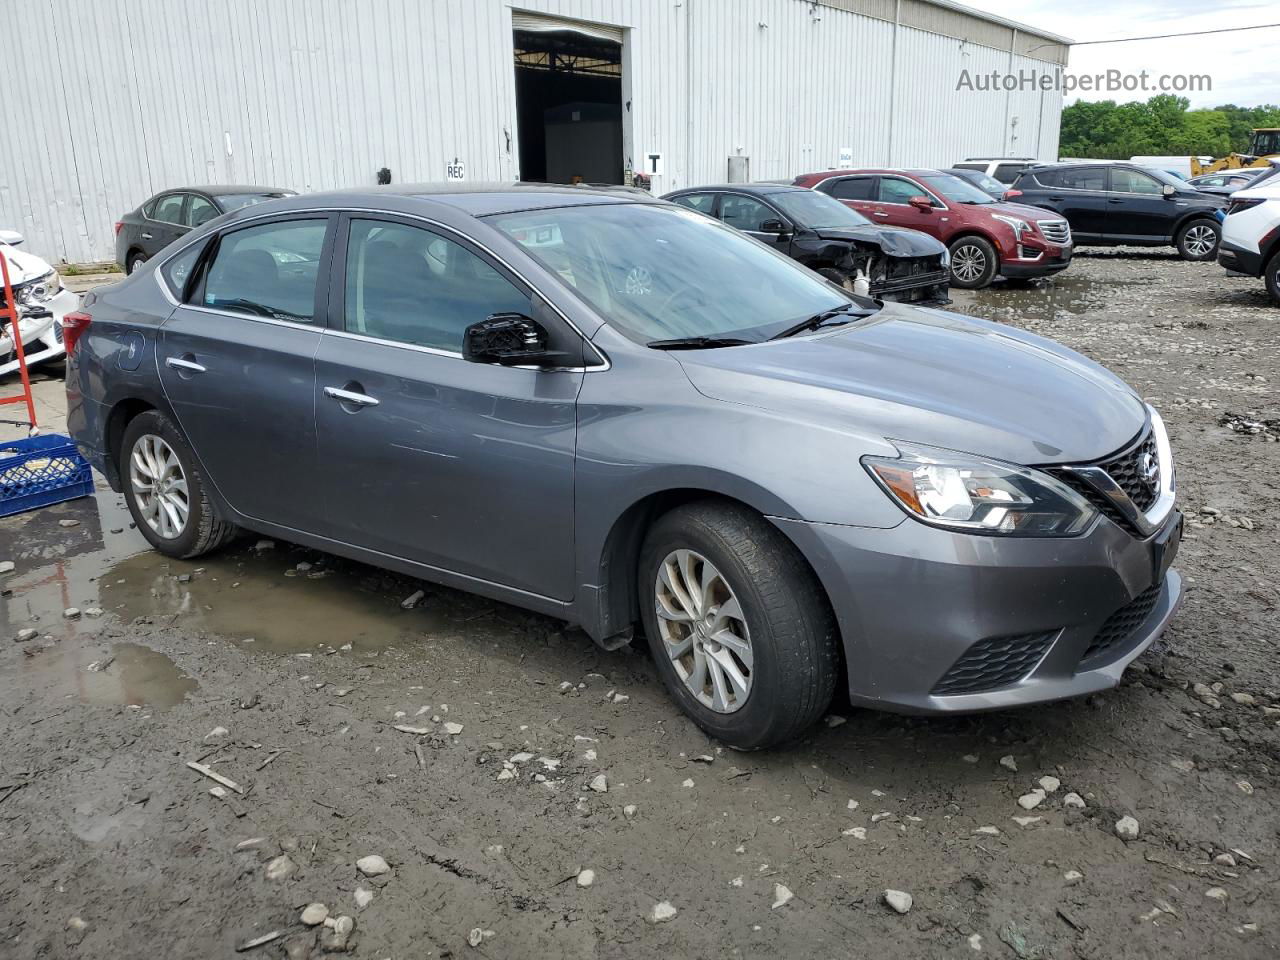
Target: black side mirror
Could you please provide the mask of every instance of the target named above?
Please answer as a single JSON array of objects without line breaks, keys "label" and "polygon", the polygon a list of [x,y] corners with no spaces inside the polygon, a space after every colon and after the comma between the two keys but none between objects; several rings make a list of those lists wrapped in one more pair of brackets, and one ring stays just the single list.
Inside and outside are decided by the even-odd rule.
[{"label": "black side mirror", "polygon": [[546,329],[534,319],[520,313],[505,313],[493,315],[466,328],[464,334],[463,357],[467,361],[512,366],[552,366],[573,364],[574,359],[570,354],[548,349],[549,337]]},{"label": "black side mirror", "polygon": [[787,226],[782,220],[776,219],[772,219],[761,222],[759,229],[761,232],[780,235],[787,232]]}]

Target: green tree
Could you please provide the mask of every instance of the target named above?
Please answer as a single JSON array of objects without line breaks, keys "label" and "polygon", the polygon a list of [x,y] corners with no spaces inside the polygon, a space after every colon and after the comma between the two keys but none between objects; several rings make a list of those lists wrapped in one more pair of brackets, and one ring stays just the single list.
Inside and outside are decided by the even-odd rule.
[{"label": "green tree", "polygon": [[1252,129],[1259,127],[1280,127],[1280,106],[1270,104],[1244,108],[1233,104],[1207,109],[1190,110],[1187,98],[1162,93],[1147,100],[1118,103],[1112,100],[1092,102],[1078,101],[1063,110],[1060,131],[1060,154],[1064,156],[1105,159],[1123,159],[1135,155],[1200,155],[1223,156],[1229,152],[1247,152]]}]

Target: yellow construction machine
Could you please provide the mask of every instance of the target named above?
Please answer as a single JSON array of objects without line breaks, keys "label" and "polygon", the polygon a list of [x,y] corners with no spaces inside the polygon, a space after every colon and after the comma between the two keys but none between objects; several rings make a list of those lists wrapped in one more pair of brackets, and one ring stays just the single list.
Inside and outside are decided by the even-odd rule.
[{"label": "yellow construction machine", "polygon": [[1214,160],[1207,164],[1201,163],[1197,157],[1190,158],[1191,174],[1195,176],[1217,172],[1222,170],[1270,166],[1269,159],[1280,158],[1280,128],[1256,128],[1252,132],[1248,154],[1232,153],[1225,157]]}]

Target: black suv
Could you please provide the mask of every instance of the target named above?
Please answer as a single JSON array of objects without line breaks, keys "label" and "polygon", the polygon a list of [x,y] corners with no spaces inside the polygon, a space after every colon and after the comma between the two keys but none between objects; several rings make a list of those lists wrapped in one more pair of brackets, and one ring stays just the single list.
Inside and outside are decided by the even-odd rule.
[{"label": "black suv", "polygon": [[1017,202],[1052,210],[1068,219],[1076,245],[1175,246],[1185,260],[1210,261],[1216,257],[1225,205],[1225,199],[1201,193],[1164,171],[1123,163],[1043,164],[1029,168],[1019,176],[1008,196]]}]

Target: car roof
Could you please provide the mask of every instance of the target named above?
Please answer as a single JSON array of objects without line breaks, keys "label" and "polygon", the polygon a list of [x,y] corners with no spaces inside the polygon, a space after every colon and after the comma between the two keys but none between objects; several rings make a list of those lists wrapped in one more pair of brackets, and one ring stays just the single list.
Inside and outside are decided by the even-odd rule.
[{"label": "car roof", "polygon": [[789,192],[806,193],[811,192],[806,188],[789,183],[765,182],[715,184],[683,188],[666,195],[696,193],[709,191],[736,192],[761,195],[769,195]]},{"label": "car roof", "polygon": [[1037,158],[1024,156],[1020,157],[1004,156],[1000,157],[967,157],[963,162],[1006,162],[1010,161],[1021,162],[1035,162]]},{"label": "car roof", "polygon": [[480,182],[407,184],[339,190],[293,196],[272,202],[273,209],[284,211],[298,209],[335,209],[347,206],[376,207],[391,198],[428,201],[448,205],[471,216],[480,217],[494,214],[572,206],[626,203],[662,203],[655,197],[641,189],[607,185],[586,186],[521,182],[484,183]]},{"label": "car roof", "polygon": [[210,196],[249,194],[296,194],[293,189],[256,185],[222,184],[218,185],[190,185],[174,187],[157,192],[156,196],[178,193],[200,193]]}]

